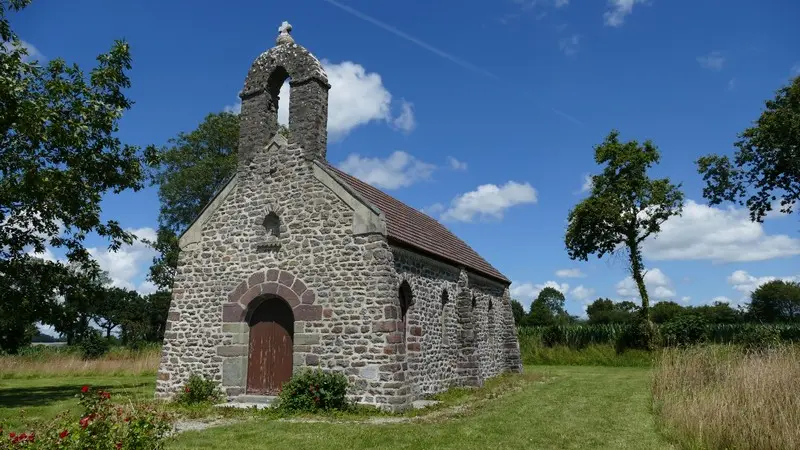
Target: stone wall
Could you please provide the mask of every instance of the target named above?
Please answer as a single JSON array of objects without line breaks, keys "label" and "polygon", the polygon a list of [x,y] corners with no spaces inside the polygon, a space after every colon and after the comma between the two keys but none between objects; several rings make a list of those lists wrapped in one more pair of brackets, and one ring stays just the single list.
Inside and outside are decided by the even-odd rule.
[{"label": "stone wall", "polygon": [[[396,335],[396,279],[392,270],[390,249],[381,233],[353,234],[354,211],[313,175],[314,162],[306,159],[301,149],[276,136],[268,149],[254,155],[247,169],[237,174],[236,184],[194,236],[196,240],[183,248],[175,281],[157,388],[157,396],[168,397],[181,387],[192,371],[205,374],[222,383],[230,397],[241,394],[245,389],[242,371],[246,372],[247,328],[243,323],[248,304],[261,294],[276,293],[288,301],[295,295],[300,305],[295,305],[295,367],[308,366],[345,371],[354,385],[353,398],[366,403],[386,405],[405,404],[407,392],[393,346]],[[269,214],[276,214],[280,221],[278,237],[269,233],[263,222]],[[299,313],[297,307],[308,308]]]},{"label": "stone wall", "polygon": [[481,385],[486,379],[505,371],[521,371],[515,328],[506,286],[444,263],[398,247],[392,247],[398,280],[409,282],[414,302],[408,312],[407,327],[406,376],[413,399],[443,391],[453,386]]}]

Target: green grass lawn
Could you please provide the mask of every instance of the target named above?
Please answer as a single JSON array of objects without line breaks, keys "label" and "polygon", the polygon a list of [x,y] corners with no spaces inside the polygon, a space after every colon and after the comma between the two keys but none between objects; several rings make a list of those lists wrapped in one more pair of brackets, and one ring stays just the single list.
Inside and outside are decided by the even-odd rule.
[{"label": "green grass lawn", "polygon": [[0,379],[0,424],[4,424],[7,430],[15,430],[22,426],[20,410],[24,411],[25,416],[30,420],[49,420],[68,408],[75,418],[80,412],[76,395],[84,385],[106,389],[111,392],[115,401],[124,401],[128,399],[152,398],[155,385],[155,376],[105,376],[103,377],[73,377]]},{"label": "green grass lawn", "polygon": [[[415,422],[387,424],[361,423],[303,423],[280,421],[266,417],[251,419],[239,424],[183,433],[170,444],[171,449],[241,449],[282,448],[305,449],[420,449],[443,448],[472,449],[545,449],[549,448],[568,449],[604,448],[619,449],[658,449],[671,447],[657,431],[653,417],[649,410],[649,369],[627,367],[552,366],[526,366],[526,374],[541,373],[544,377],[528,377],[532,380],[519,384],[514,392],[495,398],[481,398],[476,406],[462,413],[433,414]],[[19,424],[18,409],[25,408],[27,415],[47,419],[63,409],[77,407],[74,395],[84,384],[107,387],[118,398],[126,396],[141,398],[151,396],[154,385],[153,377],[88,378],[0,380],[0,421],[10,425]],[[466,397],[448,395],[445,404],[456,404]]]}]

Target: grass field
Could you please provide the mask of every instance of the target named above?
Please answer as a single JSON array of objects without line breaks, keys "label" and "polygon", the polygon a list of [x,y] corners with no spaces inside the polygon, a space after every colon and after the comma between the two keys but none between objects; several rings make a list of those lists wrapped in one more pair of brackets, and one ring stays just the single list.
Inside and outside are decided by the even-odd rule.
[{"label": "grass field", "polygon": [[[445,395],[445,405],[454,407],[403,423],[380,424],[372,423],[296,423],[260,417],[235,425],[182,433],[170,444],[171,449],[228,449],[234,442],[237,449],[265,448],[332,449],[370,448],[413,449],[446,448],[471,449],[573,448],[656,449],[671,447],[658,432],[649,407],[650,373],[648,369],[631,367],[551,366],[526,366],[526,373],[511,384],[497,385],[504,392],[490,391],[476,399]],[[108,387],[117,399],[151,397],[154,384],[154,376],[85,377],[0,379],[0,421],[12,426],[19,423],[18,410],[24,407],[28,416],[46,419],[60,411],[77,405],[74,395],[84,384]]]}]

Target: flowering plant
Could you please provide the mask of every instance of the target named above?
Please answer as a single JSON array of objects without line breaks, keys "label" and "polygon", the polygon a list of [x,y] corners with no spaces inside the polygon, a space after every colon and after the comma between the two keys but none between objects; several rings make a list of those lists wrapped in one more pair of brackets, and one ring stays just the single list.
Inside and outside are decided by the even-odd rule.
[{"label": "flowering plant", "polygon": [[78,395],[83,414],[76,422],[67,410],[35,432],[6,432],[0,425],[0,450],[24,449],[41,450],[49,449],[70,450],[156,450],[164,448],[164,444],[171,429],[172,417],[149,404],[136,404],[116,405],[111,402],[111,394],[107,391],[83,386]]}]

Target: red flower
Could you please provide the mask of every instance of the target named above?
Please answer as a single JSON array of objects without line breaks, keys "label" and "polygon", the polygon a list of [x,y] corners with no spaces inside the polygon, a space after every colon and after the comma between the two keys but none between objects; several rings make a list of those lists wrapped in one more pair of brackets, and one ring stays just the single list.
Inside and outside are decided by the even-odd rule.
[{"label": "red flower", "polygon": [[88,385],[84,385],[83,387],[82,385],[81,392],[83,393],[87,393],[89,389],[89,387]]},{"label": "red flower", "polygon": [[10,432],[9,434],[9,438],[14,438],[16,435],[16,433],[14,432]]},{"label": "red flower", "polygon": [[63,430],[63,431],[59,433],[59,438],[62,439],[66,438],[69,434],[69,431],[66,429]]},{"label": "red flower", "polygon": [[86,428],[88,425],[90,420],[91,420],[89,416],[88,416],[80,419],[79,423],[82,428]]},{"label": "red flower", "polygon": [[124,420],[124,422],[128,422],[132,419],[130,417],[126,417]]},{"label": "red flower", "polygon": [[185,388],[185,392],[188,393],[190,392],[190,389],[187,385]]},{"label": "red flower", "polygon": [[35,433],[32,432],[28,437],[28,441],[33,442],[35,441]]},{"label": "red flower", "polygon": [[118,449],[118,450],[122,448],[122,444],[123,443],[120,442],[116,443],[116,449]]},{"label": "red flower", "polygon": [[105,399],[110,399],[111,394],[110,393],[105,391],[101,391],[100,394],[101,397]]}]

